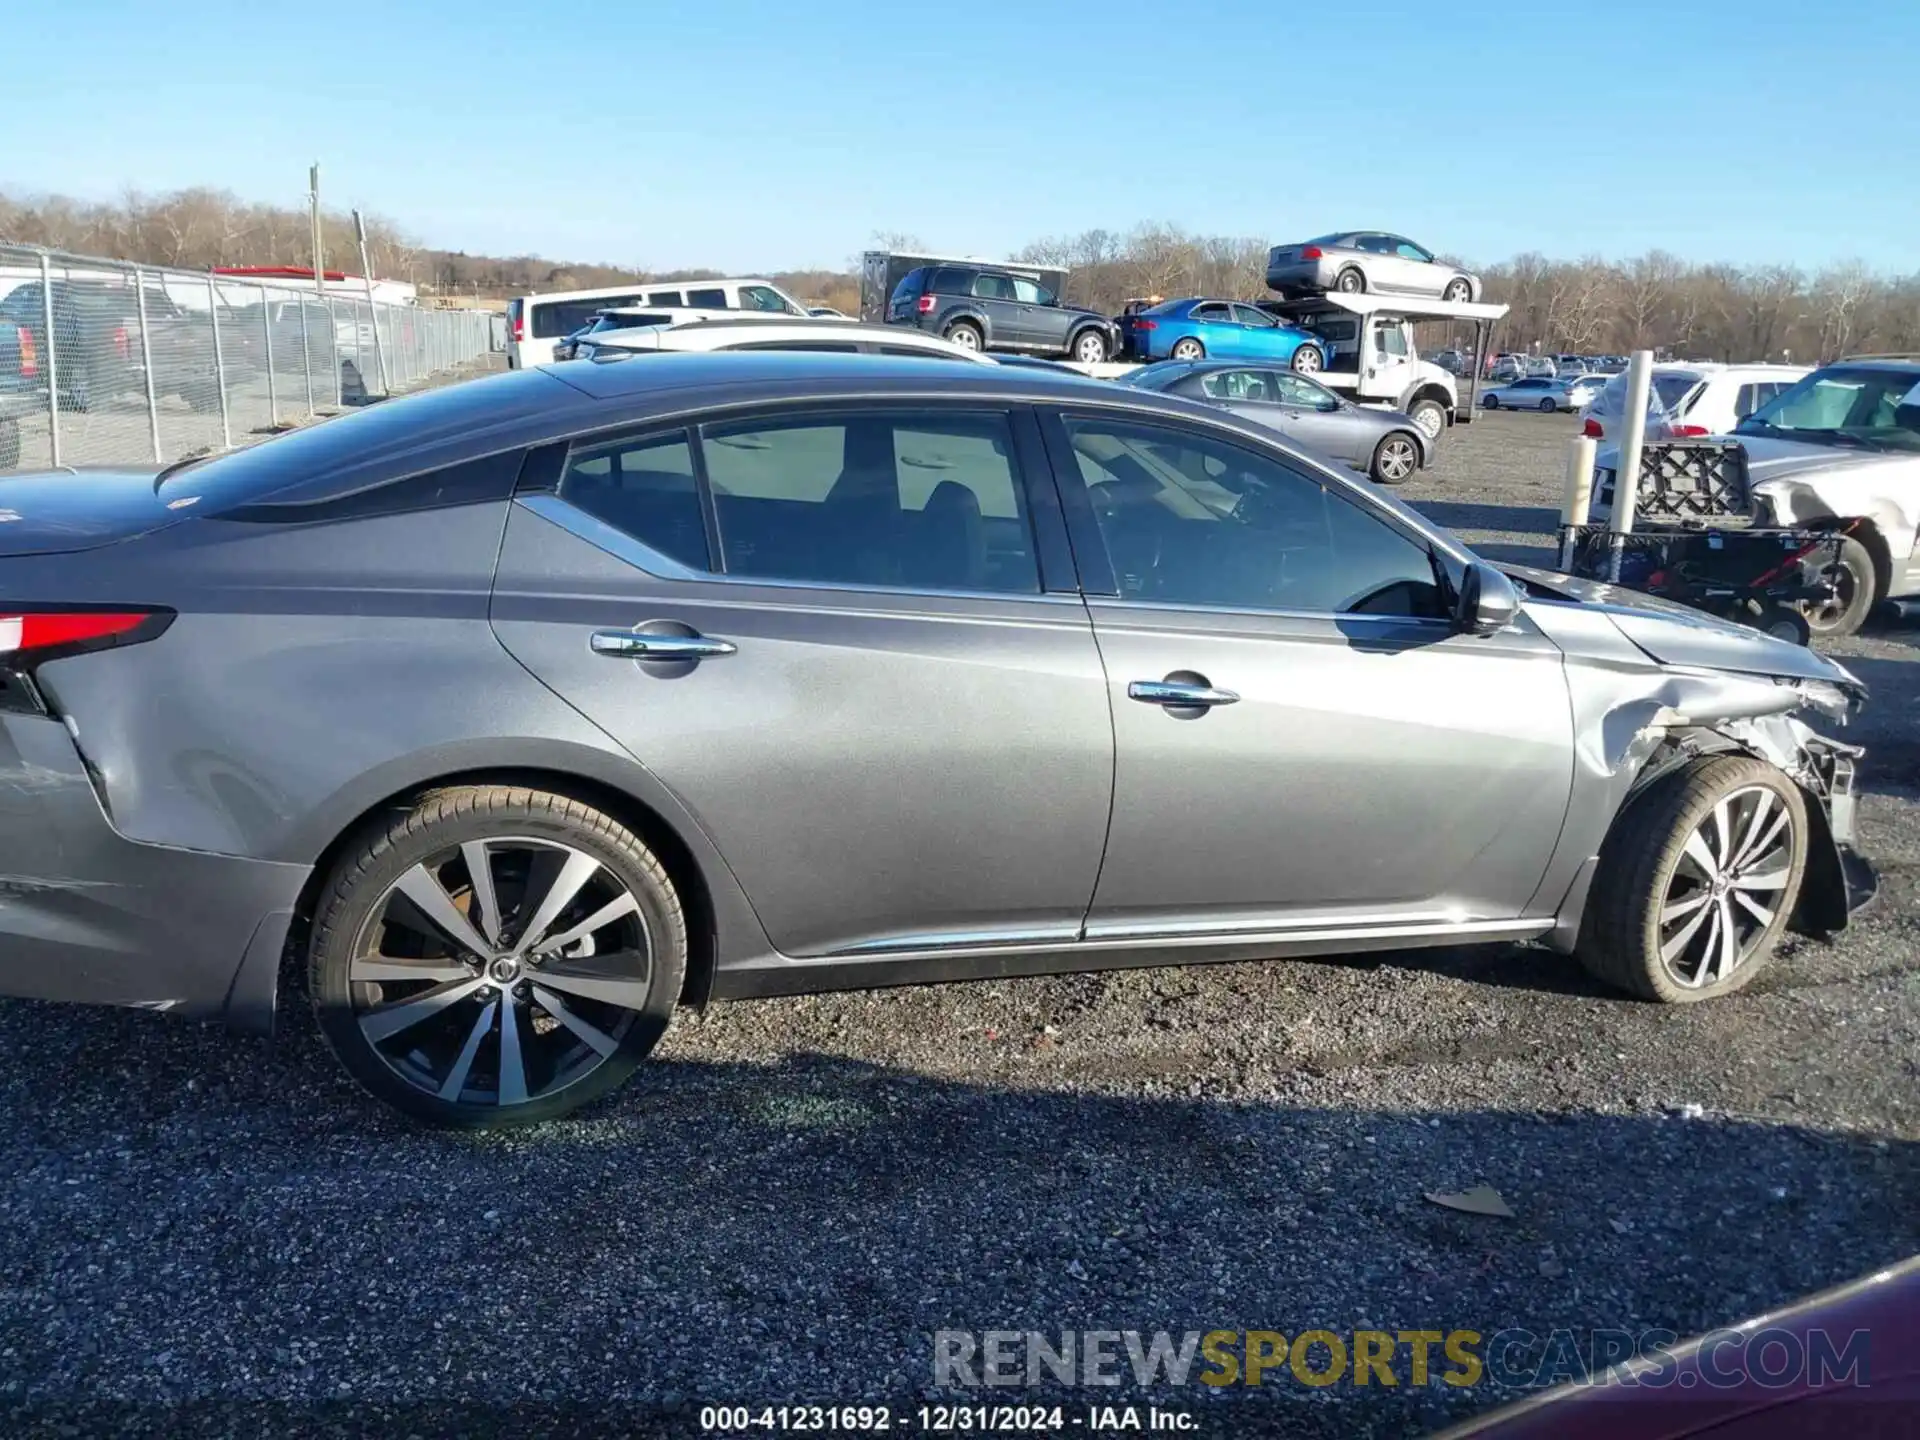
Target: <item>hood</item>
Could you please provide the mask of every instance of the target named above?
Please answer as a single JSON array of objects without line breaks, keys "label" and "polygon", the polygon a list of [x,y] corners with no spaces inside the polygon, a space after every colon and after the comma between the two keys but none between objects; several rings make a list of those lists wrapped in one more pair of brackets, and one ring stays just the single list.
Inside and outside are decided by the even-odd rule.
[{"label": "hood", "polygon": [[[1866,692],[1858,680],[1841,665],[1808,648],[1685,606],[1622,587],[1523,566],[1500,566],[1503,571],[1535,591],[1577,603],[1606,615],[1621,633],[1652,660],[1662,665],[1831,683],[1860,696]],[[1551,599],[1534,603],[1556,603]]]},{"label": "hood", "polygon": [[0,556],[71,553],[133,538],[188,519],[187,503],[169,500],[156,493],[157,467],[142,469],[92,469],[21,473],[0,478]]}]

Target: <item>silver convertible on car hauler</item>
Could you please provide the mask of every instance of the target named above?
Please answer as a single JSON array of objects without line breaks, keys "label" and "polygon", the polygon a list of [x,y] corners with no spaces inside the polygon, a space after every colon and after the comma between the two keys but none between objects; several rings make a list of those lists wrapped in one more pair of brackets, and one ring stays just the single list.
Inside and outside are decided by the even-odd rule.
[{"label": "silver convertible on car hauler", "polygon": [[1493,566],[1386,494],[1220,409],[1044,370],[872,356],[749,352],[558,363],[423,394],[167,472],[23,475],[0,483],[0,876],[0,992],[271,1024],[287,960],[305,966],[319,1025],[345,1067],[372,1093],[420,1118],[459,1126],[538,1121],[606,1093],[641,1064],[679,1005],[841,987],[1496,941],[1568,951],[1623,992],[1668,1003],[1728,994],[1761,968],[1783,930],[1836,931],[1849,914],[1854,757],[1808,721],[1844,721],[1863,693],[1846,669],[1801,647],[1630,593]]}]

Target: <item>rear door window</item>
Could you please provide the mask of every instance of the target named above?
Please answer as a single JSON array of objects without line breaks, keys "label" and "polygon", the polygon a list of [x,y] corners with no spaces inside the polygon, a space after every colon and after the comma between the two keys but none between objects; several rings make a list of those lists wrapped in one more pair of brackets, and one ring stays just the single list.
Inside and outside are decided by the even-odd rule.
[{"label": "rear door window", "polygon": [[1011,301],[1016,299],[1017,295],[1012,277],[991,273],[983,273],[976,276],[972,292],[976,297]]},{"label": "rear door window", "polygon": [[1205,323],[1232,323],[1231,306],[1220,302],[1208,302],[1194,307],[1190,314],[1193,319]]},{"label": "rear door window", "polygon": [[683,293],[677,290],[649,292],[645,302],[650,305],[671,308],[685,308],[686,302]]},{"label": "rear door window", "polygon": [[1000,413],[925,413],[878,411],[709,427],[703,434],[703,455],[712,491],[723,567],[730,576],[841,585],[1022,594],[1039,593],[1039,578],[1007,416]]},{"label": "rear door window", "polygon": [[689,308],[715,310],[731,308],[726,291],[719,288],[700,288],[687,291]]},{"label": "rear door window", "polygon": [[572,451],[558,485],[560,498],[682,565],[701,570],[709,568],[708,547],[689,439],[684,431],[617,441]]},{"label": "rear door window", "polygon": [[639,294],[603,297],[593,299],[559,300],[533,303],[532,336],[537,339],[561,338],[588,324],[598,312],[611,308],[649,303]]}]

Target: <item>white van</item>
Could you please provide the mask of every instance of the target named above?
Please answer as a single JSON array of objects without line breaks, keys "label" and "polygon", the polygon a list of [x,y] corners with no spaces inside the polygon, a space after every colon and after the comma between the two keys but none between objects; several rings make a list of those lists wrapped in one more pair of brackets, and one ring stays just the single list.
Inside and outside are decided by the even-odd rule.
[{"label": "white van", "polygon": [[588,323],[596,313],[607,309],[641,306],[665,309],[734,310],[807,318],[807,311],[800,303],[767,279],[750,277],[691,281],[635,282],[625,286],[530,295],[509,300],[507,362],[512,370],[551,362],[555,343]]}]

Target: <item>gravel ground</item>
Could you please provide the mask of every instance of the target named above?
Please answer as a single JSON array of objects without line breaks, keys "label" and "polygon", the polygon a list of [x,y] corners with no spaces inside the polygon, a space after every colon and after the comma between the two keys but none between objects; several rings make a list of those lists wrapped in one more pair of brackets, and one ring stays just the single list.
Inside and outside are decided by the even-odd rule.
[{"label": "gravel ground", "polygon": [[[689,1432],[710,1402],[885,1402],[908,1424],[928,1395],[936,1329],[1206,1329],[1708,1328],[1920,1251],[1920,751],[1911,722],[1920,685],[1920,632],[1888,630],[1841,647],[1876,693],[1853,738],[1867,744],[1861,831],[1886,881],[1879,905],[1837,944],[1797,943],[1742,996],[1672,1010],[1614,999],[1550,953],[1507,947],[1153,971],[735,1004],[680,1022],[640,1081],[584,1119],[502,1139],[422,1133],[363,1102],[302,1022],[270,1046],[140,1014],[0,1003],[0,1403],[29,1406],[0,1421],[12,1433]],[[1446,438],[1442,463],[1408,494],[1494,554],[1538,559],[1551,524],[1568,418],[1499,414]],[[1160,1389],[1121,1396],[1197,1413],[1202,1434],[1410,1435],[1504,1397],[1491,1390],[1304,1388],[1282,1372],[1259,1390]],[[1514,1219],[1458,1215],[1421,1197],[1486,1181],[1513,1206]],[[990,1396],[1082,1407],[1114,1396],[1056,1389]]]}]

